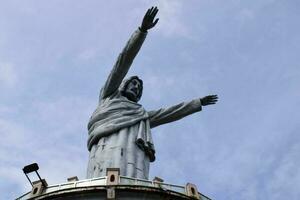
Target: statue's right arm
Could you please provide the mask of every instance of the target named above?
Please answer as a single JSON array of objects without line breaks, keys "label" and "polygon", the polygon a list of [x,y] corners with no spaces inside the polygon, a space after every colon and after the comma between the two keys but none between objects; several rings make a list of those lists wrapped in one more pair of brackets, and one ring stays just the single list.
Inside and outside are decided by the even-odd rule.
[{"label": "statue's right arm", "polygon": [[115,92],[118,88],[122,81],[126,75],[134,59],[141,47],[146,37],[147,33],[143,32],[139,29],[137,29],[130,38],[123,50],[119,55],[116,62],[113,67],[101,91],[100,97],[101,99],[105,98]]}]

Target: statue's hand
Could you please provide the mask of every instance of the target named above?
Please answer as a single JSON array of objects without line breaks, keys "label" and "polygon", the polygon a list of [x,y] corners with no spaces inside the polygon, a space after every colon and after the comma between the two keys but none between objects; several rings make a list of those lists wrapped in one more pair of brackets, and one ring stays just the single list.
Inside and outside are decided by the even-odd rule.
[{"label": "statue's hand", "polygon": [[210,95],[206,96],[200,99],[201,101],[201,105],[204,106],[215,104],[218,100],[218,96],[216,95]]},{"label": "statue's hand", "polygon": [[146,32],[150,29],[154,27],[157,23],[159,19],[157,18],[154,22],[154,19],[158,11],[157,7],[153,7],[149,9],[148,9],[144,17],[140,28],[142,30],[140,31]]}]

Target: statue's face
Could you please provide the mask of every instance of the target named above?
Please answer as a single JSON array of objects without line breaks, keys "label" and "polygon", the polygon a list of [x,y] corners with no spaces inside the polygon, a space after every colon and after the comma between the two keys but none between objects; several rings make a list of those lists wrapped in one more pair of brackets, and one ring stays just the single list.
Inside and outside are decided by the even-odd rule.
[{"label": "statue's face", "polygon": [[138,101],[138,97],[139,95],[142,91],[142,87],[141,82],[137,79],[132,79],[128,84],[126,87],[124,94],[129,100],[136,102]]}]

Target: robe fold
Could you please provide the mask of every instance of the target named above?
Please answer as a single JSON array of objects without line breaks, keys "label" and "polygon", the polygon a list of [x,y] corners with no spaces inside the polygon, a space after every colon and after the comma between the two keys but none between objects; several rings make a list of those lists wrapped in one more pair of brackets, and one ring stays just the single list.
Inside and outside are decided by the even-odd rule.
[{"label": "robe fold", "polygon": [[102,101],[98,107],[93,114],[89,122],[88,127],[89,132],[88,143],[88,150],[91,150],[92,146],[98,142],[100,138],[107,136],[113,133],[115,133],[124,128],[129,127],[134,125],[138,127],[138,129],[135,141],[139,148],[149,155],[151,163],[155,160],[155,152],[151,134],[149,118],[148,114],[143,107],[139,104],[129,100],[125,97],[124,97],[119,93],[112,98],[113,99],[108,98]]}]

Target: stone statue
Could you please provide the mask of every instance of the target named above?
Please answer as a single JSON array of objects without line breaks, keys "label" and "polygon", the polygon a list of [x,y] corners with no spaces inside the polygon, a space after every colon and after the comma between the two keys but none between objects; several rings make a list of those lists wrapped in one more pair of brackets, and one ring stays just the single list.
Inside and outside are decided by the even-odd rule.
[{"label": "stone statue", "polygon": [[143,179],[148,179],[149,171],[149,164],[155,160],[155,150],[151,135],[151,128],[167,123],[175,121],[191,114],[202,110],[202,106],[206,106],[217,102],[217,95],[210,95],[203,98],[198,98],[188,102],[184,102],[177,105],[152,111],[146,111],[141,105],[137,103],[141,98],[143,89],[143,81],[136,76],[123,80],[142,45],[147,35],[147,31],[155,26],[159,19],[154,19],[158,11],[157,7],[152,7],[146,12],[141,25],[133,34],[120,54],[113,68],[100,92],[99,102],[98,106],[92,115],[88,124],[88,131],[89,133],[87,146],[90,153],[87,174],[87,178],[106,176],[106,168],[120,168],[120,174],[124,176]]}]

